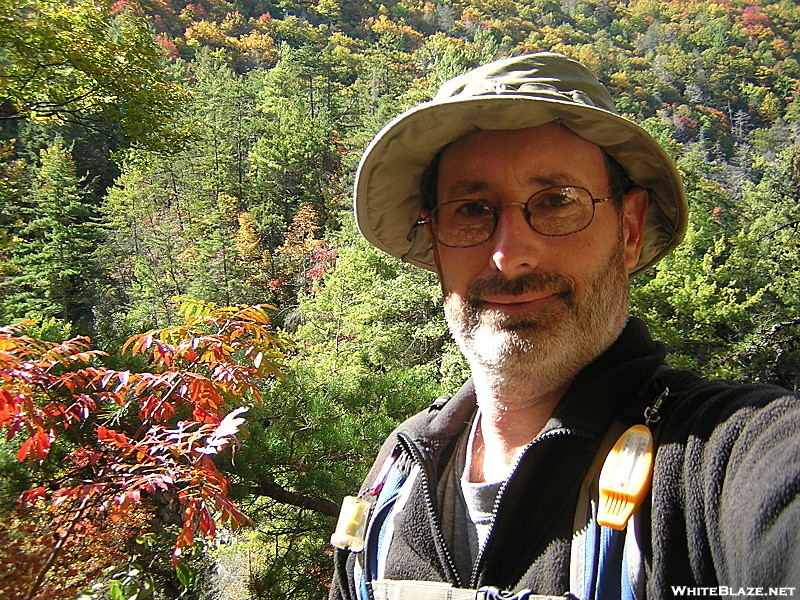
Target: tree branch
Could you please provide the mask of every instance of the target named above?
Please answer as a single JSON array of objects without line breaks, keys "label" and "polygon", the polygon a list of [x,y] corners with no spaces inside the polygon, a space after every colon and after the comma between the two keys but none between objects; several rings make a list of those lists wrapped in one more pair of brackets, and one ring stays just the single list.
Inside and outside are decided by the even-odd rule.
[{"label": "tree branch", "polygon": [[340,509],[340,505],[328,500],[308,497],[286,489],[270,479],[264,479],[257,482],[255,487],[250,490],[256,494],[269,497],[279,502],[301,508],[309,509],[328,516],[337,517]]}]

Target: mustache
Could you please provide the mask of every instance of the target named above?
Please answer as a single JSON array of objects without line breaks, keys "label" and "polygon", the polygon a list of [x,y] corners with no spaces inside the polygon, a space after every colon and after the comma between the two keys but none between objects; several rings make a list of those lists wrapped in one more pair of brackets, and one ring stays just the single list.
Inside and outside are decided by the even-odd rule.
[{"label": "mustache", "polygon": [[467,298],[470,305],[477,306],[487,296],[498,295],[519,296],[529,293],[550,292],[569,302],[573,296],[575,288],[574,280],[560,273],[544,272],[531,272],[512,279],[507,278],[499,273],[491,277],[473,281],[467,288]]}]

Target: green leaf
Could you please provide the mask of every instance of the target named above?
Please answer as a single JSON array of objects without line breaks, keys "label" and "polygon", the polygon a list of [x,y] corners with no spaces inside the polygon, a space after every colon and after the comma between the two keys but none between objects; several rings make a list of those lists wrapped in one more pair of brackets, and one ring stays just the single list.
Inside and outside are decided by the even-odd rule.
[{"label": "green leaf", "polygon": [[197,573],[195,569],[184,559],[180,559],[176,566],[176,574],[181,585],[183,587],[187,589],[191,588],[195,582]]}]

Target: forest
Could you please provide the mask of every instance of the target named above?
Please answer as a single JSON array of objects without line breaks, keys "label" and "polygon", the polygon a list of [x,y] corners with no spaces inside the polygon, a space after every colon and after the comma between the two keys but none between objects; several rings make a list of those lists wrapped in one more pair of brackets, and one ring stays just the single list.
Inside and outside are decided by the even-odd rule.
[{"label": "forest", "polygon": [[494,58],[543,50],[557,51],[582,61],[608,86],[620,112],[651,132],[679,165],[691,203],[690,226],[683,246],[632,283],[632,309],[670,349],[670,364],[710,376],[775,383],[797,391],[800,379],[800,5],[790,0],[118,0],[0,0],[0,521],[0,600],[193,598],[200,600],[325,599],[331,570],[329,540],[342,496],[356,491],[385,435],[406,416],[458,388],[468,370],[445,329],[436,277],[379,253],[360,238],[352,217],[352,182],[360,154],[376,131],[401,111],[431,97],[443,81]]}]

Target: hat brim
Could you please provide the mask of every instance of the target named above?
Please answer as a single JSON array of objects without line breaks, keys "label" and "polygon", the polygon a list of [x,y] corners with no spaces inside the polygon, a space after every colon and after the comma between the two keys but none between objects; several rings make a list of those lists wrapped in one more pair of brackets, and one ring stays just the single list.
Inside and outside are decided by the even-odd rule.
[{"label": "hat brim", "polygon": [[355,210],[358,227],[368,241],[391,255],[422,268],[435,271],[432,248],[428,236],[421,232],[410,236],[421,210],[420,180],[424,171],[439,152],[451,142],[477,130],[513,130],[533,127],[557,120],[578,135],[598,145],[622,165],[633,182],[649,191],[650,203],[646,220],[640,259],[629,275],[639,274],[654,264],[680,243],[687,226],[688,205],[680,176],[672,161],[658,143],[641,127],[625,118],[593,106],[528,95],[503,94],[439,100],[420,105],[398,116],[375,137],[363,155],[356,175],[355,194]]}]

